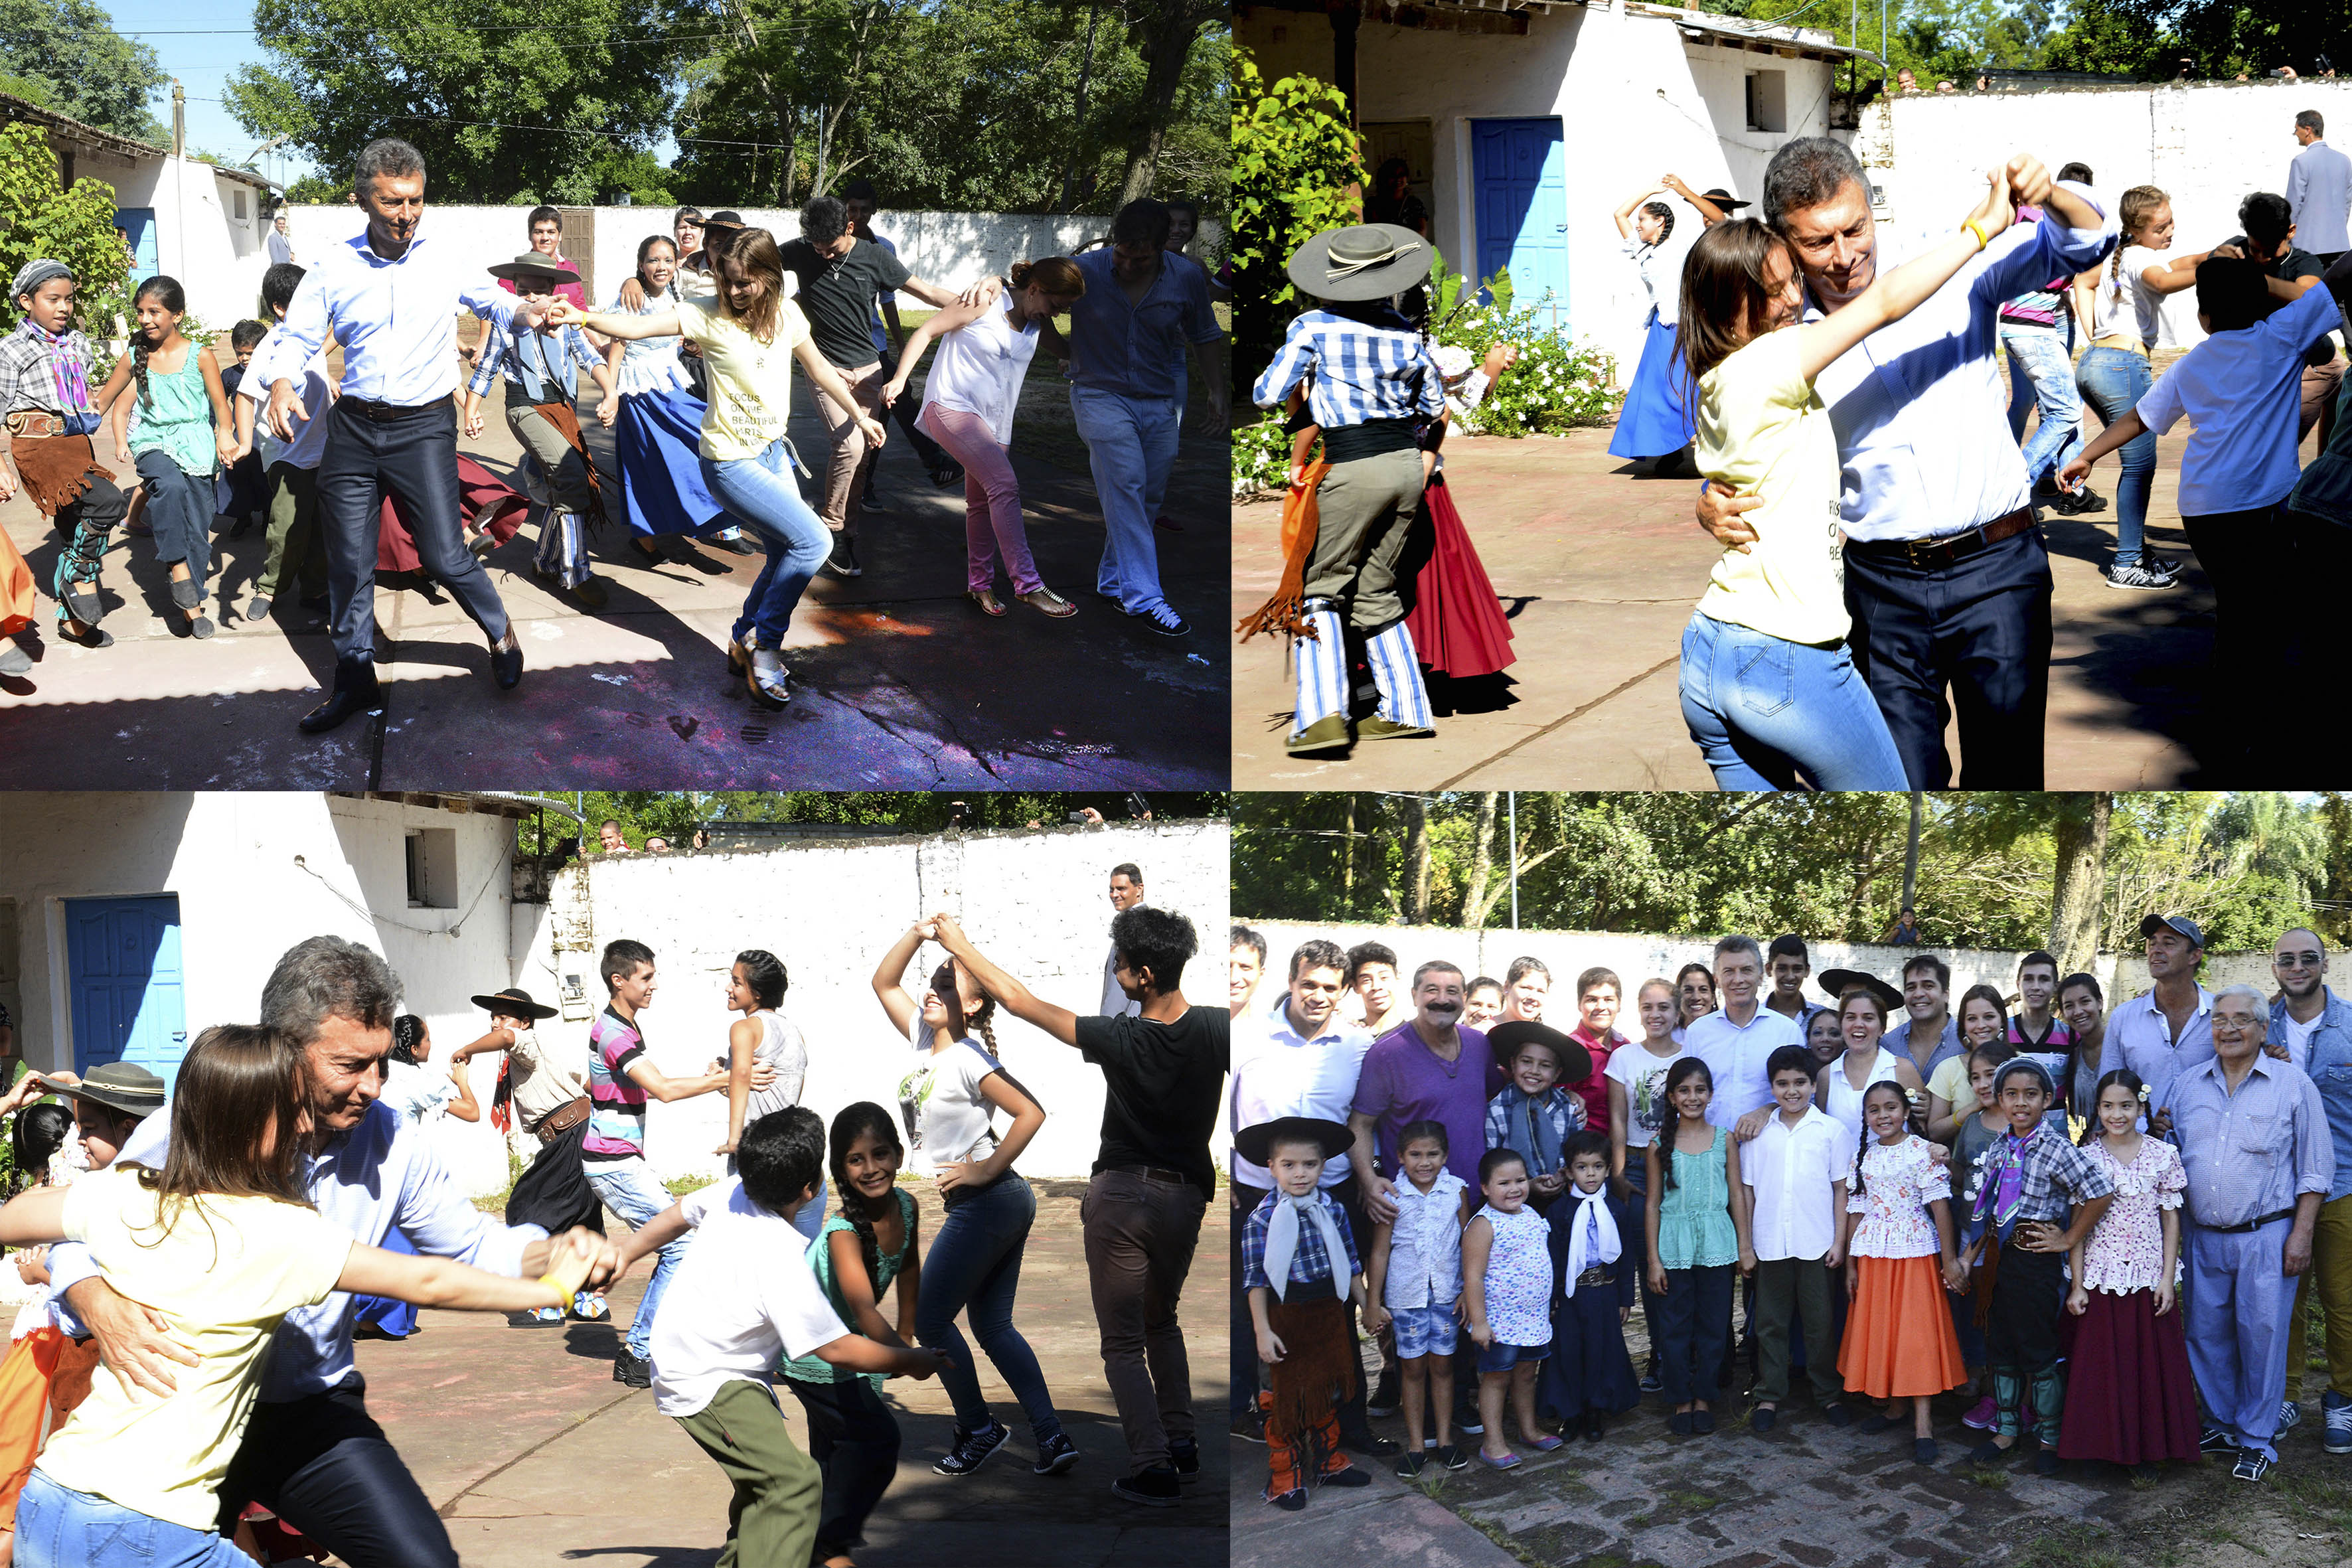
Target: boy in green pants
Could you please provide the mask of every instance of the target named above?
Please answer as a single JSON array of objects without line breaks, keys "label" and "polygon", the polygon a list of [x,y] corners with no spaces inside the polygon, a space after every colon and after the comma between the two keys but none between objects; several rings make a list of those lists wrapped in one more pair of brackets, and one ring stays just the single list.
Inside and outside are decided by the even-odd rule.
[{"label": "boy in green pants", "polygon": [[[292,440],[280,442],[259,419],[271,388],[260,381],[240,382],[235,399],[239,460],[258,447],[267,500],[267,555],[244,614],[248,622],[268,619],[273,602],[289,579],[298,583],[300,606],[322,616],[327,609],[327,563],[317,529],[316,473],[323,454],[331,395],[327,372],[327,350],[321,349],[303,371],[300,397],[307,420],[296,426]],[[292,262],[271,265],[262,279],[262,300],[274,323],[282,322],[305,271]],[[275,324],[254,352],[257,357],[268,348],[278,329]]]}]

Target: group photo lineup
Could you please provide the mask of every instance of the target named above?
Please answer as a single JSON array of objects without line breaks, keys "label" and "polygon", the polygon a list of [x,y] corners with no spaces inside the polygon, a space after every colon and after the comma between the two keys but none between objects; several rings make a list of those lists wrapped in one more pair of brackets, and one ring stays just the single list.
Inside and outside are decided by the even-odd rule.
[{"label": "group photo lineup", "polygon": [[1312,793],[1235,796],[1231,941],[1232,1562],[1262,1564],[1394,1532],[1428,1542],[1412,1562],[1863,1561],[2083,1562],[2336,1561],[2352,1447],[2352,1009],[2334,994],[2352,807],[2341,795],[1827,794],[1812,796]]},{"label": "group photo lineup", "polygon": [[[32,0],[0,50],[0,195],[7,335],[0,340],[0,712],[14,736],[0,784],[109,788],[121,752],[152,757],[142,783],[162,787],[436,786],[508,779],[520,732],[533,766],[598,782],[856,787],[1222,786],[1228,773],[1225,658],[1210,658],[1227,599],[1227,26],[1198,0],[1139,0],[1114,23],[1061,0],[790,0],[703,15],[610,4],[551,31],[518,0],[410,17],[341,0],[316,9],[214,7],[201,28],[81,0]],[[63,58],[34,47],[44,28],[71,42]]]},{"label": "group photo lineup", "polygon": [[1726,15],[1514,5],[1473,21],[1455,8],[1269,0],[1236,14],[1244,75],[1235,119],[1244,255],[1234,372],[1256,422],[1235,426],[1234,775],[1240,788],[1499,786],[1756,790],[2243,787],[2311,782],[2258,737],[2289,714],[2279,697],[2322,668],[2327,594],[2352,539],[2352,424],[2339,417],[2352,297],[2352,159],[2336,144],[2352,110],[2352,24],[2338,9],[2186,0],[2074,0],[2060,5],[1725,6]]},{"label": "group photo lineup", "polygon": [[1129,816],[1116,797],[594,794],[587,793],[19,795],[0,852],[0,1087],[10,1154],[0,1290],[15,1326],[0,1374],[0,1555],[22,1568],[319,1563],[362,1568],[616,1562],[727,1566],[1224,1561],[1224,1456],[1198,1439],[1185,1298],[1217,1294],[1225,1244],[1213,1202],[1230,1016],[1210,1000],[1199,935],[1223,924],[1228,861],[1223,797],[1160,796]]}]

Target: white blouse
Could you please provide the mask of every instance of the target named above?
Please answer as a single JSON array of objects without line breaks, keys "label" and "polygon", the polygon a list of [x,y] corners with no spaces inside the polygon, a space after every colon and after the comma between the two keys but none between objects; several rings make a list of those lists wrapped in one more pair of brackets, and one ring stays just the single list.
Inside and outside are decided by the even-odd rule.
[{"label": "white blouse", "polygon": [[1467,1184],[1452,1172],[1441,1171],[1428,1194],[1421,1193],[1409,1177],[1400,1176],[1393,1188],[1399,1212],[1392,1230],[1382,1300],[1390,1310],[1444,1307],[1457,1300],[1462,1287],[1460,1195]]},{"label": "white blouse", "polygon": [[[625,341],[616,389],[625,395],[689,388],[690,384],[677,354],[683,338],[673,335]],[[632,312],[617,295],[607,308],[609,313],[646,315],[677,309],[680,300],[673,285],[657,295],[648,293],[640,308]]]}]

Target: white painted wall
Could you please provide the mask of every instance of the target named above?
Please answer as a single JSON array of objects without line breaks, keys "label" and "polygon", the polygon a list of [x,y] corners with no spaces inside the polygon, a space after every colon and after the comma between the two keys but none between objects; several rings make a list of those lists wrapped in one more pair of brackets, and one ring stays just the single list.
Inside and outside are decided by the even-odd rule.
[{"label": "white painted wall", "polygon": [[[2352,135],[2352,81],[2166,84],[1997,94],[1928,95],[1898,99],[1867,111],[1855,150],[1881,173],[1886,201],[1882,216],[1904,238],[1947,230],[1967,210],[1970,178],[1981,187],[1981,169],[2016,151],[2030,152],[2053,168],[2076,159],[2092,166],[2100,192],[2114,199],[2134,184],[2153,184],[2171,195],[2180,248],[2202,250],[2235,234],[2237,203],[2254,190],[2284,194],[2289,163],[2298,149],[2292,134],[2294,115],[2308,108],[2324,113],[2339,145]],[[2200,339],[2192,291],[2172,296],[2165,308],[2169,341],[2186,347]]]},{"label": "white painted wall", "polygon": [[[598,859],[566,872],[533,931],[516,983],[551,1003],[567,974],[581,974],[595,1007],[604,1004],[595,962],[605,942],[626,936],[656,950],[659,989],[643,1018],[649,1054],[666,1074],[698,1074],[724,1051],[732,1017],[724,1008],[724,981],[738,952],[762,947],[784,961],[791,983],[782,1011],[803,1030],[812,1058],[802,1102],[826,1119],[858,1099],[897,1109],[896,1085],[913,1064],[910,1047],[894,1032],[869,986],[877,962],[911,922],[941,910],[956,915],[981,950],[1042,996],[1085,1014],[1097,1011],[1111,915],[1106,888],[1111,866],[1132,861],[1145,872],[1147,901],[1187,915],[1200,934],[1202,951],[1185,972],[1184,991],[1199,1005],[1222,1005],[1229,875],[1223,823],[1173,823],[798,844],[766,851]],[[1001,1012],[993,1025],[1006,1068],[1038,1098],[1049,1119],[1018,1166],[1035,1176],[1084,1177],[1097,1153],[1103,1078],[1074,1050]],[[665,1178],[719,1171],[726,1098],[715,1095],[649,1109],[647,1157]],[[908,981],[918,993],[942,953],[934,946],[920,955]],[[584,1042],[588,1023],[551,1020],[541,1027]]]},{"label": "white painted wall", "polygon": [[[209,163],[164,156],[142,161],[128,173],[110,173],[118,208],[151,207],[155,211],[157,268],[182,283],[190,310],[205,323],[226,332],[236,321],[256,315],[260,278],[268,264],[257,189],[222,176]],[[245,217],[235,216],[238,194],[245,199]]]}]

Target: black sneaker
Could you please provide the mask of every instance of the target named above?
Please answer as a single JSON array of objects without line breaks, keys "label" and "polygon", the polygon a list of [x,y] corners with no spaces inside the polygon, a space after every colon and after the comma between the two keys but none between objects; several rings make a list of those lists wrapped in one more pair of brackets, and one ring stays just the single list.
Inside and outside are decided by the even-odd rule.
[{"label": "black sneaker", "polygon": [[2233,1478],[2244,1481],[2260,1482],[2274,1465],[2274,1461],[2254,1449],[2249,1448],[2242,1451],[2232,1470]]},{"label": "black sneaker", "polygon": [[1233,1418],[1229,1430],[1230,1436],[1249,1442],[1263,1445],[1266,1442],[1264,1415],[1254,1409]]},{"label": "black sneaker", "polygon": [[1132,617],[1142,622],[1146,629],[1161,636],[1172,638],[1188,636],[1190,627],[1163,599],[1146,611],[1129,612]]},{"label": "black sneaker", "polygon": [[1343,1434],[1339,1443],[1342,1449],[1374,1458],[1386,1458],[1398,1453],[1402,1446],[1396,1441],[1367,1432],[1352,1435]]},{"label": "black sneaker", "polygon": [[1366,1406],[1367,1415],[1385,1418],[1397,1413],[1400,1401],[1399,1383],[1396,1370],[1384,1367],[1378,1379],[1373,1393]]},{"label": "black sneaker", "polygon": [[1150,1507],[1170,1508],[1176,1506],[1182,1500],[1178,1473],[1170,1467],[1154,1467],[1139,1474],[1118,1478],[1113,1481],[1111,1488],[1115,1494],[1130,1502]]},{"label": "black sneaker", "polygon": [[935,486],[942,489],[961,483],[966,476],[961,465],[950,460],[945,460],[930,470],[929,478]]},{"label": "black sneaker", "polygon": [[2233,1453],[2238,1451],[2237,1440],[2230,1432],[2217,1426],[2206,1426],[2200,1434],[2200,1449],[2201,1453],[2215,1454]]},{"label": "black sneaker", "polygon": [[845,579],[856,578],[862,575],[862,567],[858,564],[855,553],[854,542],[845,539],[836,539],[831,552],[823,565],[823,570],[834,576]]},{"label": "black sneaker", "polygon": [[1406,1452],[1396,1460],[1395,1472],[1400,1479],[1409,1480],[1415,1479],[1421,1474],[1429,1458],[1422,1452]]},{"label": "black sneaker", "polygon": [[980,1432],[969,1433],[959,1432],[950,1452],[935,1462],[933,1471],[943,1476],[961,1477],[974,1473],[983,1462],[1009,1439],[1011,1429],[1000,1421],[992,1421],[990,1428]]},{"label": "black sneaker", "polygon": [[1434,1450],[1435,1459],[1448,1470],[1459,1470],[1467,1468],[1470,1461],[1468,1452],[1461,1446],[1448,1444]]},{"label": "black sneaker", "polygon": [[648,1361],[636,1356],[623,1346],[616,1353],[613,1375],[614,1381],[633,1388],[642,1389],[650,1387],[650,1369]]},{"label": "black sneaker", "polygon": [[1181,1481],[1188,1483],[1198,1480],[1200,1473],[1199,1447],[1196,1438],[1171,1438],[1169,1443],[1170,1463]]},{"label": "black sneaker", "polygon": [[1055,1475],[1064,1473],[1075,1466],[1081,1457],[1080,1452],[1065,1434],[1058,1433],[1040,1444],[1037,1459],[1033,1466],[1033,1473],[1038,1475]]},{"label": "black sneaker", "polygon": [[1654,1368],[1643,1375],[1639,1384],[1639,1391],[1644,1394],[1662,1394],[1664,1387],[1663,1374]]}]

